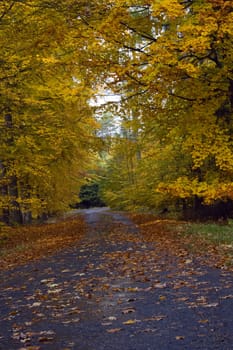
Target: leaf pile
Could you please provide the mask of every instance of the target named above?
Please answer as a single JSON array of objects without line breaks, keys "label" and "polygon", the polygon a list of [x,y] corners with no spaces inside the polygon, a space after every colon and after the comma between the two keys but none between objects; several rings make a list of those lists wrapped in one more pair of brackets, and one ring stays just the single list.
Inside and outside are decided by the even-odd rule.
[{"label": "leaf pile", "polygon": [[0,234],[0,269],[12,268],[20,264],[26,263],[29,261],[39,259],[54,253],[59,250],[72,245],[77,241],[83,238],[86,230],[84,221],[81,216],[76,216],[76,217],[64,219],[52,224],[33,225],[20,227],[7,227]]},{"label": "leaf pile", "polygon": [[232,252],[232,246],[220,244],[207,239],[204,235],[198,234],[187,235],[186,232],[188,223],[184,221],[159,219],[155,216],[150,214],[129,214],[130,217],[138,227],[143,236],[145,242],[157,242],[157,249],[168,252],[181,258],[186,262],[192,257],[201,261],[208,265],[226,269],[232,269],[233,261]]}]

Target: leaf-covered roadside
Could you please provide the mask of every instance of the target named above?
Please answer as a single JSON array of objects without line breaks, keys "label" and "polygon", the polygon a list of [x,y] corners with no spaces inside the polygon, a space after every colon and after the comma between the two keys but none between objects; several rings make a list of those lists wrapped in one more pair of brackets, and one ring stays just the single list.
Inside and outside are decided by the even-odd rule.
[{"label": "leaf-covered roadside", "polygon": [[[213,235],[209,234],[203,234],[201,230],[205,225],[192,224],[188,222],[173,220],[159,219],[155,216],[150,214],[129,214],[128,215],[137,225],[142,235],[143,239],[148,242],[156,242],[158,249],[168,251],[176,256],[183,257],[184,262],[190,259],[190,256],[201,259],[207,264],[218,267],[232,269],[233,263],[233,244],[225,243],[220,240],[213,240]],[[0,232],[0,269],[12,268],[21,264],[50,255],[61,249],[69,246],[83,238],[86,231],[86,225],[81,215],[64,219],[52,224],[31,225],[20,227],[11,227],[3,228]],[[230,226],[211,224],[220,230],[230,230]],[[130,237],[125,236],[120,238],[126,240]],[[209,230],[207,224],[205,230]]]},{"label": "leaf-covered roadside", "polygon": [[63,350],[83,349],[94,350],[113,349],[137,350],[154,349],[154,344],[159,349],[189,350],[204,349],[209,350],[216,349],[229,350],[233,341],[231,312],[233,296],[232,273],[209,267],[197,259],[174,240],[166,227],[169,222],[145,215],[132,215],[142,232],[122,213],[105,210],[91,209],[83,212],[88,227],[84,239],[68,249],[63,249],[59,253],[15,269],[0,272],[2,283],[0,289],[1,298],[0,309],[0,349]]},{"label": "leaf-covered roadside", "polygon": [[12,268],[18,265],[27,263],[27,262],[45,257],[71,245],[75,242],[83,238],[85,231],[85,224],[83,219],[80,215],[62,220],[58,220],[58,222],[50,224],[31,225],[20,227],[11,227],[3,228],[0,232],[0,269]]},{"label": "leaf-covered roadside", "polygon": [[[157,242],[157,248],[161,250],[165,250],[179,257],[183,257],[184,262],[189,261],[191,257],[198,259],[211,266],[222,268],[233,269],[233,229],[230,235],[230,225],[227,224],[223,225],[215,223],[209,224],[196,224],[189,222],[165,219],[159,219],[155,216],[150,214],[129,214],[130,218],[137,224],[146,242]],[[211,232],[211,228],[214,228],[222,239],[216,239],[216,233]],[[227,240],[224,241],[224,235],[227,231]]]}]

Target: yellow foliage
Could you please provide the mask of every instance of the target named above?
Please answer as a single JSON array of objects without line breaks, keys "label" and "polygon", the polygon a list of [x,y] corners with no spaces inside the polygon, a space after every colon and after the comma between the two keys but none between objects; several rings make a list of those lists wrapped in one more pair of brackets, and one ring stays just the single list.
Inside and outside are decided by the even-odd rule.
[{"label": "yellow foliage", "polygon": [[[100,86],[122,95],[121,107],[112,110],[125,121],[124,126],[132,137],[121,136],[113,145],[107,168],[106,196],[114,205],[119,201],[128,208],[138,208],[143,201],[148,206],[156,206],[156,201],[170,200],[170,198],[192,198],[196,196],[209,203],[217,199],[232,198],[233,154],[233,99],[232,95],[233,77],[232,73],[233,53],[232,44],[233,26],[232,1],[215,0],[182,2],[178,0],[116,1],[80,3],[77,10],[77,1],[53,2],[50,7],[38,0],[31,1],[29,7],[27,1],[16,1],[9,10],[9,1],[3,0],[0,5],[1,19],[1,45],[0,90],[2,141],[0,149],[0,162],[4,163],[7,170],[6,179],[9,183],[10,175],[18,175],[20,205],[37,207],[33,201],[39,198],[43,210],[56,210],[63,207],[62,198],[66,205],[81,183],[93,152],[97,151],[100,143],[94,136],[97,126],[88,102]],[[13,127],[7,130],[4,119],[5,110],[13,116]],[[66,187],[61,185],[66,177]]]},{"label": "yellow foliage", "polygon": [[153,16],[156,16],[165,15],[170,19],[175,19],[178,17],[183,15],[184,14],[184,10],[183,7],[178,0],[162,0],[158,1],[153,1],[151,7]]},{"label": "yellow foliage", "polygon": [[[37,0],[31,2],[29,7],[26,2],[16,2],[11,8],[8,2],[4,0],[0,6],[1,16],[1,35],[0,39],[2,63],[0,69],[0,102],[2,112],[0,122],[2,141],[0,149],[0,163],[4,172],[0,176],[6,182],[8,192],[14,191],[14,195],[21,212],[31,211],[35,215],[45,212],[51,212],[68,208],[74,197],[78,195],[79,188],[83,182],[83,173],[89,166],[93,153],[96,149],[94,133],[96,126],[88,101],[92,95],[91,84],[86,84],[86,71],[76,63],[85,58],[86,54],[83,48],[86,38],[74,38],[77,32],[67,17],[67,13],[58,11],[56,3],[50,7],[45,6]],[[5,113],[10,113],[12,120],[12,126],[6,127]],[[8,199],[2,191],[1,202],[9,205],[13,198]],[[11,184],[12,175],[16,181]]]}]

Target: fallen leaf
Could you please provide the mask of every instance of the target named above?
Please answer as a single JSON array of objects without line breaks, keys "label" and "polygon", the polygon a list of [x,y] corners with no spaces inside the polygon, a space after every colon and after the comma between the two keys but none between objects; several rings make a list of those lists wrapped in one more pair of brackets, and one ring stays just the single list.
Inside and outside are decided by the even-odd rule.
[{"label": "fallen leaf", "polygon": [[233,295],[231,294],[229,295],[228,295],[220,297],[220,299],[224,299],[222,300],[227,299],[232,299],[233,297]]},{"label": "fallen leaf", "polygon": [[37,307],[41,306],[41,302],[34,302],[31,306],[31,308],[36,307]]},{"label": "fallen leaf", "polygon": [[167,284],[165,283],[158,283],[154,284],[154,287],[157,288],[162,289],[167,287]]},{"label": "fallen leaf", "polygon": [[140,320],[134,319],[130,319],[132,320],[128,320],[122,323],[125,325],[130,325],[140,322]]},{"label": "fallen leaf", "polygon": [[40,334],[43,335],[48,335],[52,336],[53,335],[54,337],[55,333],[53,330],[49,330],[47,331],[41,331]]},{"label": "fallen leaf", "polygon": [[128,308],[123,310],[122,309],[122,314],[127,314],[132,313],[136,311],[135,308]]},{"label": "fallen leaf", "polygon": [[176,338],[175,336],[176,340],[182,340],[186,338],[183,336],[176,336]]},{"label": "fallen leaf", "polygon": [[149,318],[144,319],[143,321],[159,321],[164,319],[168,316],[163,315],[159,315],[157,316],[153,316]]},{"label": "fallen leaf", "polygon": [[192,263],[192,259],[187,259],[185,262],[185,264],[188,264]]},{"label": "fallen leaf", "polygon": [[109,316],[107,319],[111,321],[117,320],[118,319],[114,316]]},{"label": "fallen leaf", "polygon": [[108,329],[107,332],[110,333],[115,333],[119,332],[122,328],[114,328],[112,329]]},{"label": "fallen leaf", "polygon": [[40,281],[41,284],[45,284],[50,283],[54,281],[54,278],[50,278],[48,279],[44,279]]},{"label": "fallen leaf", "polygon": [[190,299],[187,297],[179,297],[181,298],[177,298],[176,301],[179,302],[186,301]]},{"label": "fallen leaf", "polygon": [[203,320],[199,320],[198,322],[204,324],[209,322],[209,320],[207,319],[201,319]]},{"label": "fallen leaf", "polygon": [[131,292],[137,292],[140,290],[136,287],[130,287],[126,289],[128,290],[126,291]]},{"label": "fallen leaf", "polygon": [[41,337],[39,337],[38,340],[40,342],[44,342],[42,343],[46,342],[50,342],[53,341],[54,338],[53,337],[43,336]]},{"label": "fallen leaf", "polygon": [[212,303],[203,305],[205,307],[217,307],[219,305],[216,301],[216,303]]},{"label": "fallen leaf", "polygon": [[61,322],[64,324],[76,323],[80,321],[80,319],[78,318],[74,318],[76,319],[73,319]]},{"label": "fallen leaf", "polygon": [[126,301],[128,302],[133,302],[137,300],[136,298],[131,298]]},{"label": "fallen leaf", "polygon": [[62,289],[51,289],[53,290],[48,290],[48,294],[58,294],[62,292]]}]

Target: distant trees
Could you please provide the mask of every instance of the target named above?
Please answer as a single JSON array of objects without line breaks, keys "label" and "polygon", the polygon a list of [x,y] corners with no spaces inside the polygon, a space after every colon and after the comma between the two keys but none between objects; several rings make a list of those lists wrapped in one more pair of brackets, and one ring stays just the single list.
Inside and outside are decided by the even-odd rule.
[{"label": "distant trees", "polygon": [[81,186],[79,194],[80,201],[76,206],[79,208],[101,207],[103,207],[105,204],[101,198],[100,199],[99,187],[98,183],[92,182],[93,183],[88,183],[82,186]]}]

